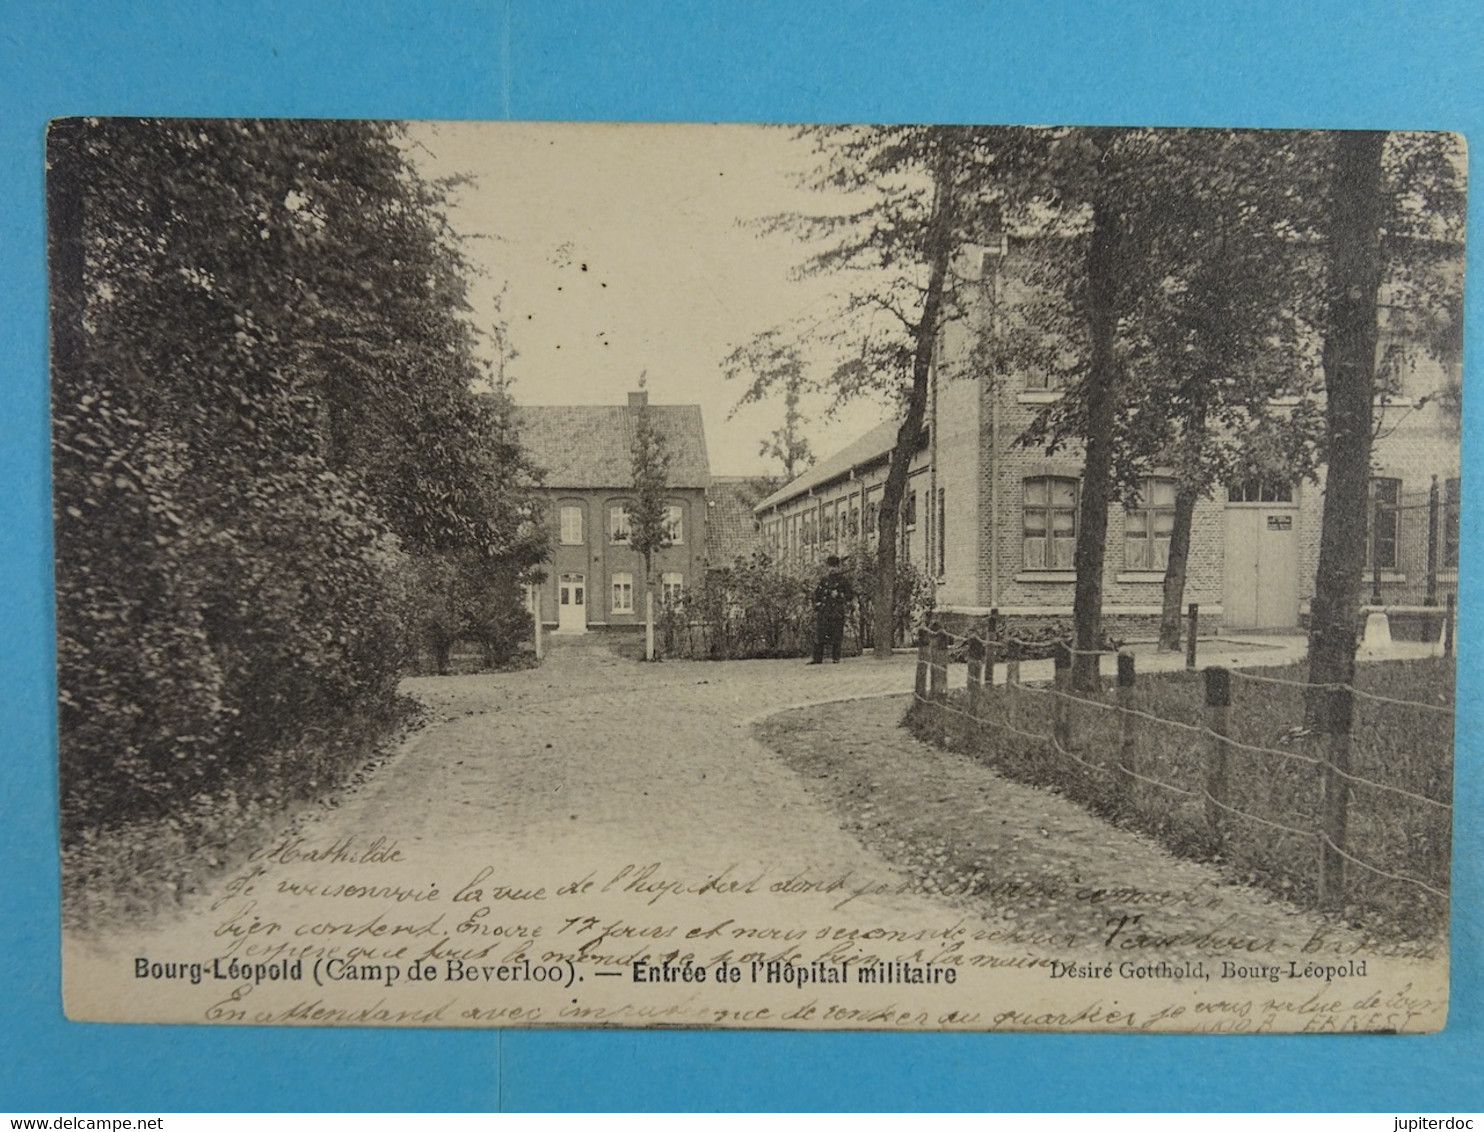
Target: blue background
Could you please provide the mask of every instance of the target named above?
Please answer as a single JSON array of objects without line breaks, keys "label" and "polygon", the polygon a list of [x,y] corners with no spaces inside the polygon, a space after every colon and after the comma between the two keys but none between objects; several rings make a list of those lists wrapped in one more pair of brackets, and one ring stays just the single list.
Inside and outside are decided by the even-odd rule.
[{"label": "blue background", "polygon": [[[42,140],[47,118],[75,114],[350,116],[433,118],[941,121],[1453,129],[1484,145],[1484,34],[1476,0],[1166,4],[751,0],[747,3],[395,2],[11,2],[0,11],[0,247],[0,734],[4,757],[0,833],[0,1110],[490,1109],[499,1107],[1144,1109],[1153,1108],[1484,1109],[1481,979],[1479,626],[1481,545],[1477,510],[1465,515],[1451,1021],[1444,1034],[1422,1037],[1204,1039],[1183,1037],[583,1032],[485,1033],[103,1026],[67,1023],[60,1011],[47,433]],[[1480,243],[1478,191],[1471,212],[1465,466],[1470,501],[1480,495]]]}]

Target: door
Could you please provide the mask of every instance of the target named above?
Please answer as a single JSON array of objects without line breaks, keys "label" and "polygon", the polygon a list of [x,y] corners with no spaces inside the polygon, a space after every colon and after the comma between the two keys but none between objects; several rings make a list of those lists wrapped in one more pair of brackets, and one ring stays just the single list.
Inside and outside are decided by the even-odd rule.
[{"label": "door", "polygon": [[1293,629],[1298,623],[1298,509],[1293,504],[1276,502],[1268,505],[1229,504],[1225,513],[1224,598],[1223,625],[1236,629]]},{"label": "door", "polygon": [[587,628],[585,602],[585,576],[581,574],[561,574],[559,578],[558,633],[584,633]]}]

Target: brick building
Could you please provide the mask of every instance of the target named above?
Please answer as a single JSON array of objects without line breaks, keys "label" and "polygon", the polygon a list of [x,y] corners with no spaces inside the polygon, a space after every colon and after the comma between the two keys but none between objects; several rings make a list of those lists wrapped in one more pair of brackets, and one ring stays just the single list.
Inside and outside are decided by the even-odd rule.
[{"label": "brick building", "polygon": [[[1015,302],[1015,289],[1003,273],[1004,256],[1017,254],[1014,240],[962,257],[955,274],[976,292],[963,305],[968,316],[946,326],[931,383],[926,423],[903,502],[902,553],[934,579],[938,610],[972,619],[996,610],[1011,617],[1069,617],[1072,612],[1082,453],[1073,447],[1051,456],[1015,443],[1039,411],[1062,395],[1047,373],[1023,372],[995,381],[974,370],[976,336],[992,332],[995,305]],[[1439,365],[1404,343],[1382,341],[1391,374],[1374,447],[1372,556],[1376,606],[1407,615],[1442,597],[1456,581],[1459,445],[1456,411],[1439,392],[1453,383]],[[1201,604],[1203,628],[1294,630],[1303,624],[1313,592],[1323,495],[1320,482],[1280,475],[1227,486],[1196,504],[1184,600]],[[875,517],[897,428],[888,421],[762,501],[756,509],[764,546],[783,561],[803,566],[874,543]],[[1107,533],[1102,606],[1109,633],[1132,637],[1151,636],[1157,623],[1174,509],[1174,482],[1170,469],[1155,467],[1144,481],[1136,508],[1113,508]],[[1435,477],[1438,506],[1427,507]]]},{"label": "brick building", "polygon": [[628,507],[632,500],[632,444],[640,410],[647,410],[670,455],[667,505],[671,544],[653,555],[656,600],[673,598],[699,578],[704,570],[708,526],[706,493],[711,480],[700,407],[695,405],[648,405],[646,392],[635,392],[624,406],[525,406],[518,408],[519,439],[543,474],[552,550],[547,579],[539,588],[542,622],[562,634],[586,632],[591,627],[642,626],[644,618],[644,580],[642,559],[629,543]]},{"label": "brick building", "polygon": [[758,481],[754,477],[713,475],[706,494],[706,511],[705,563],[708,569],[722,568],[732,565],[735,560],[748,558],[759,546],[758,533],[759,525],[753,513]]},{"label": "brick building", "polygon": [[[871,430],[853,444],[812,466],[809,470],[760,501],[755,508],[762,547],[776,560],[792,568],[809,568],[832,554],[847,558],[874,545],[876,522],[892,447],[895,443],[897,424],[889,421]],[[930,544],[922,515],[931,471],[927,443],[930,432],[925,430],[909,474],[909,485],[904,498],[901,551],[905,560],[923,563]]]}]

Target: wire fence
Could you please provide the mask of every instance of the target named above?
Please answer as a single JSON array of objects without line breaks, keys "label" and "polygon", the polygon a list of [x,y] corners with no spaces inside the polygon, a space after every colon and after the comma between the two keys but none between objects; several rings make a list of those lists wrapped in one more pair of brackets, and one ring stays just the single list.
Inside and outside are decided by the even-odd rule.
[{"label": "wire fence", "polygon": [[[918,633],[919,656],[911,724],[920,736],[970,752],[1011,777],[1054,788],[1098,812],[1151,833],[1181,854],[1225,860],[1244,876],[1288,897],[1325,908],[1381,914],[1397,933],[1424,934],[1446,922],[1452,815],[1453,665],[1446,659],[1362,665],[1356,684],[1310,685],[1289,669],[1262,674],[1217,666],[1138,678],[1132,653],[1100,650],[1080,655],[1115,658],[1116,680],[1099,679],[1096,691],[1074,690],[1070,676],[1077,651],[1064,643],[1055,650],[1052,683],[1025,683],[1013,635],[987,639],[925,629]],[[963,655],[966,674],[963,685],[949,690],[950,655]]]}]

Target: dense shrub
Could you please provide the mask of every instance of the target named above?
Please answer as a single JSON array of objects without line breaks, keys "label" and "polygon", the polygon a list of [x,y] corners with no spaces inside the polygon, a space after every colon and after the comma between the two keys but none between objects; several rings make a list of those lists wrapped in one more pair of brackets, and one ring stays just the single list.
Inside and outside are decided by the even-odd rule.
[{"label": "dense shrub", "polygon": [[[899,557],[894,582],[894,646],[909,645],[917,628],[929,619],[935,607],[936,587],[932,579],[914,564]],[[855,634],[863,649],[874,648],[874,633],[872,611],[874,604],[876,559],[869,550],[852,556],[847,560],[857,595],[857,609],[851,620]]]},{"label": "dense shrub", "polygon": [[709,659],[736,659],[805,655],[812,647],[813,611],[810,599],[814,579],[781,567],[763,552],[755,552],[748,558],[737,558],[730,567],[709,571],[701,582],[685,591],[681,599],[662,608],[658,620],[662,649],[667,655]]},{"label": "dense shrub", "polygon": [[505,399],[472,392],[488,375],[473,351],[475,332],[463,315],[463,262],[441,212],[443,192],[415,175],[391,123],[84,119],[54,123],[49,139],[48,201],[53,282],[53,430],[62,820],[65,842],[146,818],[190,822],[321,788],[360,758],[399,713],[395,693],[427,595],[415,563],[429,555],[479,554],[508,585],[541,555],[539,530]]},{"label": "dense shrub", "polygon": [[[811,653],[816,620],[812,600],[813,588],[826,569],[822,563],[800,570],[774,561],[768,554],[757,550],[750,557],[737,559],[727,568],[710,570],[703,581],[685,592],[681,600],[660,611],[657,621],[663,650],[670,655],[715,659],[734,659],[802,656]],[[908,563],[898,563],[896,614],[898,642],[908,642],[914,629],[932,609],[934,587],[925,574]],[[847,614],[844,652],[854,655],[869,647],[873,559],[866,555],[845,560],[857,598]]]}]

